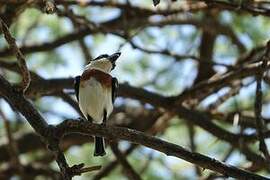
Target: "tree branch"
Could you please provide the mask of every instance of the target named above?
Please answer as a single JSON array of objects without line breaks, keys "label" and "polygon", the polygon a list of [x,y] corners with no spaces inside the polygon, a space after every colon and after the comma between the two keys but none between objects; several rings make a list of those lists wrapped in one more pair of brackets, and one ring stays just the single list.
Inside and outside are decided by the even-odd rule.
[{"label": "tree branch", "polygon": [[169,156],[174,156],[192,163],[197,165],[203,168],[212,170],[218,172],[223,175],[243,179],[243,178],[254,179],[268,179],[268,178],[240,169],[230,165],[227,165],[215,159],[206,156],[199,153],[193,153],[182,147],[159,139],[131,129],[116,127],[106,127],[88,122],[77,121],[71,120],[66,120],[55,127],[55,132],[60,138],[70,133],[79,133],[91,135],[96,135],[104,137],[108,139],[115,140],[126,140],[133,143],[143,145],[150,148],[164,153]]},{"label": "tree branch", "polygon": [[18,47],[16,43],[16,40],[14,39],[9,31],[7,26],[4,21],[0,18],[1,25],[1,29],[3,33],[5,38],[14,54],[15,54],[18,61],[18,65],[20,69],[22,76],[22,84],[21,82],[22,91],[25,92],[29,86],[30,84],[31,79],[30,74],[27,67],[25,59],[23,55]]},{"label": "tree branch", "polygon": [[[207,5],[210,8],[216,8],[222,10],[227,10],[239,12],[245,12],[249,13],[253,15],[257,15],[270,16],[270,12],[269,9],[257,7],[255,6],[257,1],[234,1],[238,3],[227,2],[218,0],[203,0]],[[252,3],[249,2],[254,2],[254,4]]]},{"label": "tree branch", "polygon": [[270,157],[266,144],[264,140],[263,132],[265,128],[265,124],[263,119],[261,115],[262,109],[262,87],[262,83],[263,75],[266,68],[267,70],[268,61],[270,57],[270,41],[268,41],[267,46],[266,52],[262,58],[260,68],[257,73],[256,76],[257,86],[256,84],[256,89],[255,108],[254,106],[255,112],[256,122],[257,132],[260,144],[259,143],[259,148],[260,150],[264,155],[266,159],[270,162]]}]

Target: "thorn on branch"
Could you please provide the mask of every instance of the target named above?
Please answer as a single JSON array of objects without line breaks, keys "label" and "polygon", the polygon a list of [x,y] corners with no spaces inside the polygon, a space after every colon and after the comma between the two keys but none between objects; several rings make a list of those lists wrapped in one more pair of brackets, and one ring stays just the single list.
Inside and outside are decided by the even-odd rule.
[{"label": "thorn on branch", "polygon": [[15,54],[18,61],[18,65],[21,71],[22,76],[21,89],[23,93],[26,91],[30,84],[31,79],[29,71],[26,64],[26,61],[22,53],[18,47],[16,43],[16,41],[14,37],[13,38],[11,34],[9,31],[8,27],[4,21],[0,18],[1,26],[1,30],[3,33],[6,40],[9,45],[10,49],[12,49],[13,53]]},{"label": "thorn on branch", "polygon": [[82,168],[84,167],[84,163],[80,163],[82,164],[74,165],[71,167],[70,167],[68,171],[69,171],[69,173],[72,177],[75,176],[79,176],[83,173],[85,173],[93,171],[99,170],[103,167],[99,165],[100,166],[94,166]]}]

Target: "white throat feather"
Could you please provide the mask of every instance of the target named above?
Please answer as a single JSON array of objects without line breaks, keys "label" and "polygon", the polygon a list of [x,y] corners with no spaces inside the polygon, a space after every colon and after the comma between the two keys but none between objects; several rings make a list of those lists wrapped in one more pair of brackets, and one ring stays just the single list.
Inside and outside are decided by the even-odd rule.
[{"label": "white throat feather", "polygon": [[86,64],[85,70],[90,69],[97,69],[102,71],[106,73],[110,73],[111,69],[112,69],[112,65],[110,61],[108,59],[104,58],[104,59],[93,61],[91,61],[87,66]]}]

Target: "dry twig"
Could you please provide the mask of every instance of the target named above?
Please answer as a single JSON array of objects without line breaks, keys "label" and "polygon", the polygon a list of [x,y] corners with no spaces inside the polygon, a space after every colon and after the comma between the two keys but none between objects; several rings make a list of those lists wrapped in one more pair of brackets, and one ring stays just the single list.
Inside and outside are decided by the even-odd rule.
[{"label": "dry twig", "polygon": [[30,74],[27,67],[25,58],[24,57],[17,45],[16,42],[16,40],[12,37],[11,33],[10,33],[8,28],[4,21],[1,18],[0,20],[1,24],[1,28],[5,38],[13,52],[15,54],[18,61],[18,64],[21,71],[22,77],[22,84],[21,82],[22,91],[25,92],[29,86],[30,84],[31,79]]}]

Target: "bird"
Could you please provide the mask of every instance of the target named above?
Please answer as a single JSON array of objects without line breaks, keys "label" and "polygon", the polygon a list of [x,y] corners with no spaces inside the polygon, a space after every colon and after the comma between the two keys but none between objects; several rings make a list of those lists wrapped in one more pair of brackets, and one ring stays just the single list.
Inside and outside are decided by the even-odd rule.
[{"label": "bird", "polygon": [[[111,55],[103,54],[90,61],[90,63],[85,66],[83,73],[79,76],[75,76],[74,84],[75,94],[81,111],[84,116],[84,118],[91,122],[96,124],[100,124],[106,126],[106,122],[113,110],[113,105],[115,100],[118,87],[118,81],[116,77],[111,76],[110,72],[116,67],[116,61],[122,53],[118,52]],[[94,136],[95,145],[94,156],[102,156],[106,155],[104,138],[99,136]]]}]

